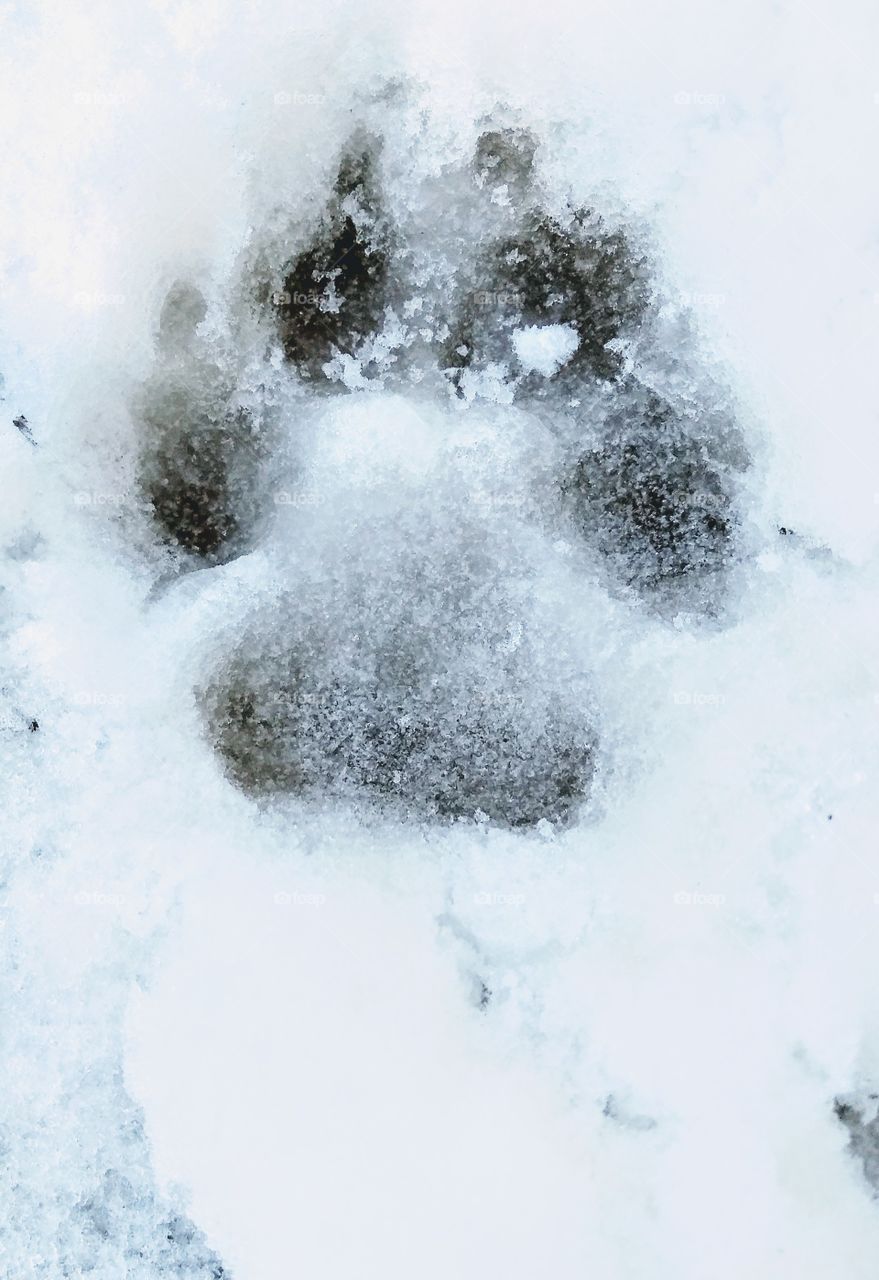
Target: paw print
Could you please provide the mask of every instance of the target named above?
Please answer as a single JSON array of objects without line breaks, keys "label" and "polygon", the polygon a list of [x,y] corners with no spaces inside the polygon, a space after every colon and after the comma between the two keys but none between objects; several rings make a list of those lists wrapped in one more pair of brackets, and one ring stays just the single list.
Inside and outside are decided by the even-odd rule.
[{"label": "paw print", "polygon": [[697,365],[685,315],[663,303],[649,254],[633,231],[591,209],[551,199],[540,176],[538,140],[519,126],[483,127],[468,159],[407,179],[404,152],[364,130],[351,137],[317,217],[302,224],[281,220],[244,252],[238,281],[222,296],[181,281],[169,291],[159,318],[155,370],[134,405],[142,442],[139,475],[158,557],[178,571],[262,568],[263,587],[195,690],[205,735],[230,783],[256,799],[292,795],[310,803],[351,803],[418,820],[472,819],[515,829],[571,821],[587,802],[602,759],[601,708],[564,622],[541,598],[541,579],[561,546],[583,579],[656,615],[714,610],[741,549],[740,482],[750,460],[727,397]]}]

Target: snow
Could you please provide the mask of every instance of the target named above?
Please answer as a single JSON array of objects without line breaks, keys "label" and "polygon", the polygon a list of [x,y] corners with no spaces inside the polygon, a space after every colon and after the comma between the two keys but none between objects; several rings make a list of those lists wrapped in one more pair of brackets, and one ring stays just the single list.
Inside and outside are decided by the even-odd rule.
[{"label": "snow", "polygon": [[[684,0],[663,11],[633,0],[599,11],[555,0],[540,6],[387,1],[352,21],[350,6],[285,3],[50,4],[3,12],[2,370],[2,759],[0,1258],[9,1280],[178,1276],[273,1280],[302,1275],[607,1278],[873,1277],[879,1213],[862,1161],[879,1085],[876,823],[877,666],[876,177],[875,13],[860,0],[816,8],[749,0],[721,12]],[[477,136],[504,113],[539,137],[539,181],[547,209],[561,218],[568,194],[634,236],[653,262],[650,333],[613,344],[624,369],[679,406],[714,405],[700,446],[735,473],[741,544],[718,584],[667,597],[629,580],[553,506],[581,414],[597,451],[604,392],[568,387],[564,414],[551,380],[575,375],[578,333],[490,306],[521,367],[490,354],[451,383],[423,373],[419,352],[448,339],[445,277],[431,275],[429,243],[449,270],[468,260],[480,220],[452,223]],[[203,689],[254,636],[279,653],[301,625],[349,645],[348,678],[411,611],[425,640],[412,657],[448,691],[465,668],[493,724],[530,725],[550,702],[565,725],[585,721],[599,744],[587,801],[572,819],[511,828],[484,814],[456,823],[387,810],[355,794],[255,797],[234,787],[206,738]],[[380,335],[332,360],[325,390],[302,385],[268,343],[241,280],[280,243],[302,244],[322,208],[355,115],[385,129],[382,169],[392,211],[417,223],[410,292],[389,302]],[[246,406],[263,405],[271,458],[253,485],[262,505],[243,555],[182,572],[158,545],[138,478],[137,396],[152,376],[191,378],[190,358],[233,379]],[[155,341],[164,298],[181,278],[203,290],[186,356]],[[505,227],[522,200],[514,179],[486,185],[485,226]],[[721,425],[733,411],[751,464],[740,472]],[[484,648],[503,654],[511,685],[492,685]],[[515,380],[528,373],[550,399],[523,401]],[[473,277],[484,307],[492,281]]]},{"label": "snow", "polygon": [[564,365],[577,348],[579,341],[576,331],[571,325],[534,325],[516,330],[513,336],[513,347],[525,372],[536,372],[548,378]]}]

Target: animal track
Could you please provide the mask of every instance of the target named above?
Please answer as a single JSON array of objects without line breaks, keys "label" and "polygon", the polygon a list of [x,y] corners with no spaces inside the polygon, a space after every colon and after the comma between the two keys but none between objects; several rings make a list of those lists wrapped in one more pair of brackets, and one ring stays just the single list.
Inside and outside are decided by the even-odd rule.
[{"label": "animal track", "polygon": [[238,401],[230,374],[205,350],[195,330],[205,315],[205,301],[193,287],[176,284],[164,303],[159,330],[159,366],[144,390],[138,409],[146,440],[141,462],[140,482],[151,508],[159,537],[174,548],[211,566],[234,558],[245,548],[264,505],[259,483],[260,464],[266,455],[266,412],[258,413]]},{"label": "animal track", "polygon": [[655,395],[635,388],[624,408],[613,412],[604,428],[600,444],[578,457],[570,475],[563,483],[576,524],[587,538],[592,531],[603,554],[613,561],[621,578],[653,588],[672,579],[720,570],[728,556],[736,518],[731,494],[725,482],[724,463],[717,455],[725,442],[723,422],[718,422],[708,442],[691,434],[681,416]]},{"label": "animal track", "polygon": [[[478,548],[469,554],[461,545],[459,563],[419,556],[383,566],[382,576],[367,593],[346,588],[341,609],[324,588],[275,605],[273,625],[260,616],[203,696],[209,726],[230,777],[248,792],[354,797],[364,793],[398,814],[442,818],[483,816],[503,826],[516,827],[566,820],[586,790],[593,770],[593,734],[557,690],[528,686],[536,668],[525,627],[493,592]],[[277,643],[279,617],[282,621],[283,645]]]},{"label": "animal track", "polygon": [[[549,209],[537,172],[538,142],[524,128],[491,128],[479,135],[471,161],[424,180],[422,196],[395,205],[376,138],[359,133],[344,152],[328,202],[317,223],[265,242],[244,273],[252,350],[223,356],[209,344],[203,295],[185,284],[171,290],[160,319],[157,369],[136,406],[144,437],[141,478],[156,534],[182,565],[220,566],[250,549],[317,537],[324,585],[303,584],[283,556],[288,583],[270,614],[262,609],[198,691],[207,733],[231,781],[249,794],[366,798],[408,814],[437,819],[484,817],[511,828],[570,819],[588,794],[600,745],[595,710],[569,667],[552,671],[538,656],[549,641],[531,616],[516,547],[565,521],[584,553],[603,567],[609,589],[627,592],[649,608],[672,592],[692,609],[715,590],[738,553],[737,480],[749,462],[728,410],[654,389],[663,351],[648,259],[630,234],[586,208]],[[389,414],[399,414],[400,397],[449,424],[434,430],[435,459],[415,486],[380,487],[382,539],[411,540],[395,561],[362,550],[378,534],[365,481],[338,500],[340,535],[324,515],[285,526],[269,499],[281,473],[296,476],[361,396],[379,394]],[[510,542],[510,555],[485,549],[467,507],[432,526],[432,512],[446,500],[440,479],[461,414],[498,416],[498,402],[533,423],[535,447],[556,470],[552,486],[538,484],[483,521]],[[342,461],[335,472],[344,492],[352,465]],[[411,498],[422,515],[409,525],[403,515]]]},{"label": "animal track", "polygon": [[[633,258],[621,234],[608,232],[590,211],[576,211],[566,227],[539,210],[528,210],[515,234],[501,237],[477,258],[475,285],[464,295],[449,345],[450,364],[460,369],[487,362],[504,363],[515,371],[518,362],[511,336],[524,326],[559,325],[572,326],[578,342],[567,367],[566,377],[583,373],[609,378],[618,372],[622,359],[609,345],[620,336],[626,326],[637,323],[647,301],[641,263]],[[494,306],[479,305],[486,292],[477,285],[486,279],[493,283],[488,295]],[[534,378],[526,386],[541,385]]]},{"label": "animal track", "polygon": [[389,279],[390,235],[380,205],[372,143],[364,141],[343,156],[331,203],[311,246],[285,267],[282,289],[272,295],[285,354],[303,376],[321,380],[323,367],[337,351],[351,355],[358,342],[381,327]]}]

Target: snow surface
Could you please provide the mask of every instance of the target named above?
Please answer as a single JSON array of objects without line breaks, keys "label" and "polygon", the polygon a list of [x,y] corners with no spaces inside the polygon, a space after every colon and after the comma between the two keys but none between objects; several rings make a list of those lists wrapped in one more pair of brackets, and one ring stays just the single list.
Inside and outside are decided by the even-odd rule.
[{"label": "snow surface", "polygon": [[537,372],[544,376],[551,376],[574,354],[578,345],[577,331],[570,325],[524,326],[513,334],[513,345],[517,356],[525,372]]},{"label": "snow surface", "polygon": [[[391,3],[370,7],[203,0],[126,5],[38,2],[2,10],[2,343],[2,798],[0,1263],[10,1279],[207,1277],[600,1277],[612,1280],[874,1277],[879,1249],[879,1209],[861,1157],[879,1083],[876,580],[879,526],[875,362],[877,312],[875,11],[861,0],[829,4],[645,5]],[[320,214],[354,116],[386,128],[385,173],[393,203],[448,240],[448,206],[482,128],[500,110],[537,135],[546,200],[589,205],[643,239],[655,283],[651,337],[621,350],[679,405],[718,395],[718,419],[733,405],[751,464],[737,480],[742,543],[718,589],[660,605],[541,511],[570,441],[553,429],[553,403],[522,407],[502,359],[466,368],[457,395],[394,380],[443,290],[414,252],[422,282],[366,349],[332,364],[335,393],[305,393],[278,356],[267,368],[241,292],[242,272]],[[322,794],[265,803],[232,785],[206,737],[201,691],[256,625],[283,647],[294,599],[326,633],[371,635],[400,616],[410,559],[420,564],[426,664],[477,661],[483,632],[444,630],[471,588],[515,679],[498,713],[528,724],[550,698],[594,728],[600,746],[587,804],[570,822],[439,822]],[[156,338],[164,297],[178,279],[194,280],[208,302],[181,370],[230,370],[281,441],[255,491],[267,498],[245,555],[186,573],[158,546],[138,478],[138,396],[180,371]],[[520,193],[488,176],[490,217],[511,217]]]}]

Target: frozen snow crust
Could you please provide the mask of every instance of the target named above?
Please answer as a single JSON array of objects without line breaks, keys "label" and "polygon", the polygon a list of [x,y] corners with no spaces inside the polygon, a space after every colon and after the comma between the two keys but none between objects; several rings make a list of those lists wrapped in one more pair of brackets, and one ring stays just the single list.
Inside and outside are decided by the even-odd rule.
[{"label": "frozen snow crust", "polygon": [[[754,389],[755,352],[721,332],[718,285],[698,282],[699,254],[735,255],[743,220],[671,234],[662,184],[646,195],[618,153],[606,119],[579,111],[576,96],[498,108],[511,95],[406,74],[328,100],[305,55],[291,69],[269,44],[270,19],[237,13],[229,53],[201,63],[201,41],[229,15],[169,5],[143,23],[145,60],[159,23],[177,52],[151,98],[136,70],[103,89],[73,85],[96,120],[92,151],[32,149],[39,184],[12,162],[3,213],[18,212],[22,249],[5,262],[4,408],[29,422],[0,436],[8,479],[3,532],[3,856],[2,1269],[18,1278],[381,1276],[741,1280],[742,1275],[872,1278],[879,1244],[876,1210],[875,817],[874,565],[862,507],[815,494],[782,460],[798,452]],[[334,35],[334,83],[368,82],[359,35],[353,53]],[[83,34],[57,14],[59,63],[37,80],[46,96]],[[119,64],[114,46],[73,67]]]}]

